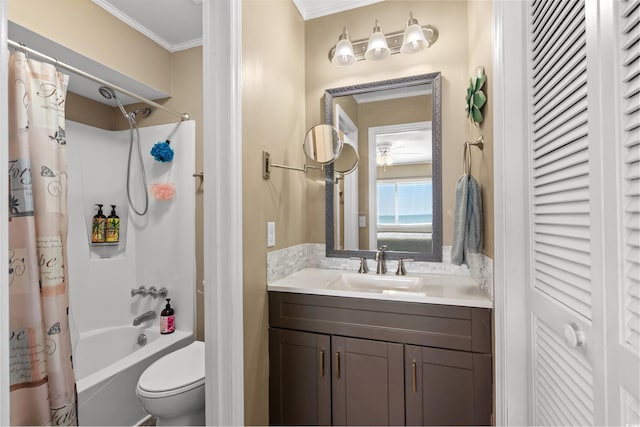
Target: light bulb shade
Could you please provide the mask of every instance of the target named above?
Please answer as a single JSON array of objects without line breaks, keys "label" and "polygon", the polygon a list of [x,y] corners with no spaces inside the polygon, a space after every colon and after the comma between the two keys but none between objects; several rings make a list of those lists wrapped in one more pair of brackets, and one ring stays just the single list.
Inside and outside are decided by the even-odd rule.
[{"label": "light bulb shade", "polygon": [[404,32],[402,48],[401,49],[401,53],[406,54],[412,54],[420,51],[429,46],[429,44],[426,39],[423,30],[417,22],[408,25]]},{"label": "light bulb shade", "polygon": [[367,49],[365,53],[365,58],[368,60],[381,60],[389,56],[390,52],[385,35],[382,32],[379,27],[375,27],[373,32],[368,40]]},{"label": "light bulb shade", "polygon": [[354,63],[356,60],[354,53],[352,44],[349,39],[345,38],[338,41],[335,48],[334,54],[332,59],[332,63],[337,66],[348,66]]}]

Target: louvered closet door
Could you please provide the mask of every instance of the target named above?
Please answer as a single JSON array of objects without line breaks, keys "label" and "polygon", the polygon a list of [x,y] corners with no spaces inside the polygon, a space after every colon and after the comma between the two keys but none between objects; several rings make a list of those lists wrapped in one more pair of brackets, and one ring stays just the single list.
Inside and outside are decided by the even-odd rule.
[{"label": "louvered closet door", "polygon": [[614,3],[614,17],[616,21],[617,51],[616,65],[619,88],[616,95],[619,107],[617,148],[619,152],[618,171],[617,176],[619,180],[619,219],[622,231],[622,241],[620,245],[620,265],[617,300],[619,316],[610,316],[611,321],[618,324],[617,333],[612,337],[614,341],[609,359],[615,364],[610,374],[616,381],[612,386],[610,403],[612,423],[623,425],[640,425],[640,419],[640,159],[640,0],[624,0]]},{"label": "louvered closet door", "polygon": [[604,410],[603,339],[593,318],[602,318],[599,299],[601,283],[593,279],[598,260],[598,252],[594,250],[594,217],[591,190],[594,158],[590,158],[590,123],[594,114],[589,104],[586,14],[587,8],[584,0],[543,1],[537,0],[528,4],[530,107],[530,139],[529,143],[531,215],[531,283],[527,292],[531,311],[530,350],[531,382],[530,397],[531,423],[537,425],[591,425],[604,423]]}]

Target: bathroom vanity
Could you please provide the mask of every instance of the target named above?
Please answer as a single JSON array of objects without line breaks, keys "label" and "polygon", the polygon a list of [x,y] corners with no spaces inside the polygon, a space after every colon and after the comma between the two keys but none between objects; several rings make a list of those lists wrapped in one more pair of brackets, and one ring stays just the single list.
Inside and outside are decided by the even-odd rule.
[{"label": "bathroom vanity", "polygon": [[333,270],[307,269],[269,285],[270,361],[270,424],[344,425],[491,425],[493,403],[491,325],[491,303],[470,279],[443,275],[439,276],[409,277],[361,275]]}]

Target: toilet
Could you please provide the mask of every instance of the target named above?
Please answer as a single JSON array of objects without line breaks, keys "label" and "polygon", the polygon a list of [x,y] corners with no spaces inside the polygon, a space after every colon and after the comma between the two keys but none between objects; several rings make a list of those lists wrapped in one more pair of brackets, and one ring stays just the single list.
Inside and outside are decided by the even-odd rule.
[{"label": "toilet", "polygon": [[138,398],[146,412],[156,417],[156,426],[173,426],[182,425],[187,426],[205,425],[205,355],[204,342],[195,341],[191,344],[162,357],[149,366],[142,374],[137,382],[136,393]]}]

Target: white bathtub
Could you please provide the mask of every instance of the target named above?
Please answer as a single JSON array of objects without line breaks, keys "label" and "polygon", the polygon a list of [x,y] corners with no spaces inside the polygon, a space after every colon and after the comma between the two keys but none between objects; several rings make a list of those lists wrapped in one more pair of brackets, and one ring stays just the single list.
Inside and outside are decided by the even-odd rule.
[{"label": "white bathtub", "polygon": [[[191,333],[179,331],[166,335],[160,335],[156,328],[144,328],[128,326],[122,326],[96,330],[81,334],[74,352],[74,366],[76,377],[78,396],[78,417],[81,426],[96,425],[131,426],[136,425],[147,416],[138,401],[135,390],[138,379],[144,370],[154,361],[166,354],[191,343],[195,339]],[[143,347],[137,344],[138,337],[142,332],[147,336],[147,342]]]}]

